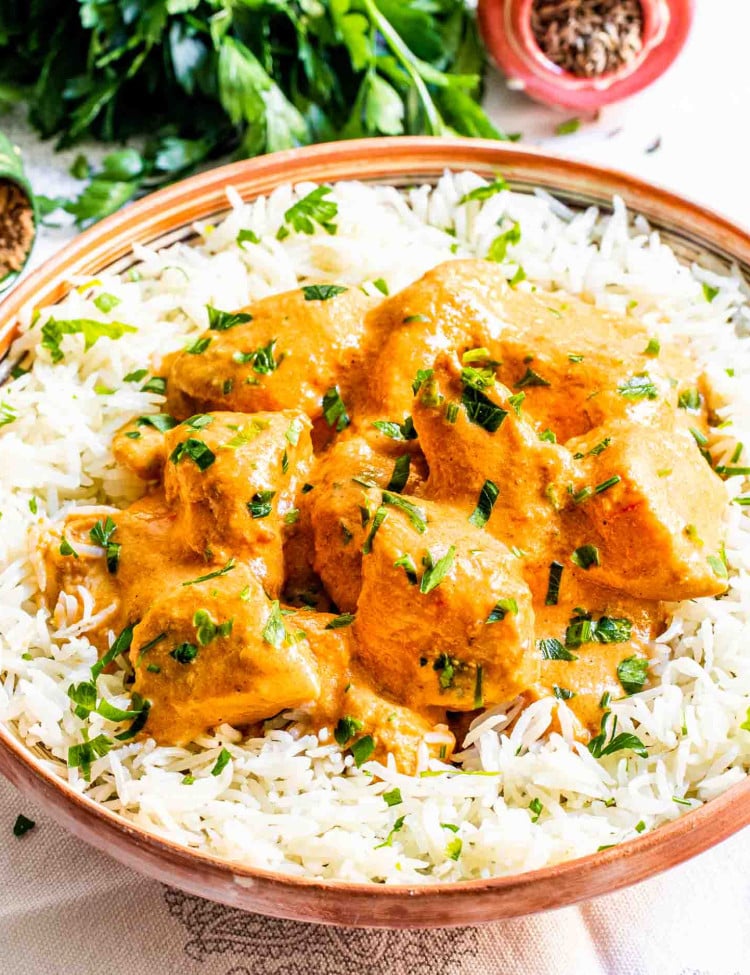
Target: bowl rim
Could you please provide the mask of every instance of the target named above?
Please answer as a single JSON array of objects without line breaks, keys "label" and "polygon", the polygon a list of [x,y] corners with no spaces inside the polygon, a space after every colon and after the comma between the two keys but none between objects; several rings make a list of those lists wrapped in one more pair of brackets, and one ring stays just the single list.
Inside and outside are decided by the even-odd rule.
[{"label": "bowl rim", "polygon": [[[86,797],[39,761],[4,723],[0,721],[0,772],[76,835],[143,873],[194,893],[241,908],[279,917],[363,927],[423,927],[473,924],[560,907],[636,883],[711,847],[750,823],[750,777],[700,807],[640,837],[594,854],[516,874],[484,879],[417,885],[391,885],[315,879],[250,867],[192,849],[149,832]],[[18,315],[39,294],[44,305],[61,299],[69,276],[101,270],[131,249],[134,241],[156,240],[160,231],[189,226],[194,220],[226,208],[225,188],[231,184],[248,200],[287,181],[352,179],[395,180],[406,176],[437,177],[446,169],[473,169],[486,175],[501,170],[510,177],[522,171],[530,185],[544,173],[544,180],[605,200],[618,192],[630,208],[659,217],[665,227],[688,229],[706,250],[750,268],[750,233],[708,209],[625,173],[488,140],[396,137],[318,145],[229,164],[173,184],[110,216],[74,239],[18,284],[0,305],[0,357],[11,341]]]}]

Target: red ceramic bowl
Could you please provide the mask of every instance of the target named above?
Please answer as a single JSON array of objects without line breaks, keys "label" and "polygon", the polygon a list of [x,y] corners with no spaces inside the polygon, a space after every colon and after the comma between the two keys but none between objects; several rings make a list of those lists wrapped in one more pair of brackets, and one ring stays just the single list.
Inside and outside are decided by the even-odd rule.
[{"label": "red ceramic bowl", "polygon": [[534,0],[479,0],[478,13],[480,28],[489,53],[506,76],[511,87],[520,88],[539,101],[584,112],[592,112],[604,105],[626,98],[645,87],[666,71],[680,52],[688,35],[694,12],[694,0],[640,0],[644,17],[642,50],[634,60],[616,71],[590,78],[578,77],[564,70],[545,56],[537,42],[531,28],[531,11]]},{"label": "red ceramic bowl", "polygon": [[[418,886],[365,884],[313,880],[226,861],[155,836],[73,789],[40,752],[21,743],[10,726],[0,721],[0,772],[75,835],[144,874],[196,894],[250,911],[300,920],[363,927],[420,927],[466,925],[555,908],[609,892],[647,878],[706,849],[750,823],[750,777],[699,808],[643,836],[582,858],[512,876]],[[71,275],[95,276],[105,269],[123,271],[133,262],[133,243],[161,247],[194,236],[193,220],[218,220],[227,209],[225,187],[231,186],[248,201],[286,182],[352,179],[403,186],[436,181],[444,170],[470,169],[490,179],[500,171],[514,189],[528,191],[543,187],[571,206],[599,205],[606,209],[616,193],[636,212],[644,214],[682,260],[719,268],[735,264],[750,278],[750,235],[714,213],[626,175],[492,141],[406,137],[324,144],[247,160],[205,172],[148,196],[85,231],[22,281],[0,305],[0,359],[14,336],[21,311],[58,302],[71,288]]]}]

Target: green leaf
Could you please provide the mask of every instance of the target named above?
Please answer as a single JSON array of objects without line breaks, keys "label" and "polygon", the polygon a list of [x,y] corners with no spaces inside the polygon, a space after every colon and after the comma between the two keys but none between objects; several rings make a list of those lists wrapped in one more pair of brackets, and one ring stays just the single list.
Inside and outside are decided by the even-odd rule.
[{"label": "green leaf", "polygon": [[369,76],[364,101],[364,118],[368,132],[379,133],[386,135],[400,135],[404,130],[404,106],[400,95],[390,84],[378,75],[374,73]]},{"label": "green leaf", "polygon": [[343,286],[328,284],[318,285],[302,286],[302,290],[306,301],[320,300],[323,301],[333,298],[349,290]]},{"label": "green leaf", "polygon": [[367,735],[355,741],[349,748],[354,758],[356,767],[359,768],[372,757],[375,749],[375,744],[372,736]]},{"label": "green leaf", "polygon": [[494,482],[486,479],[481,490],[476,507],[468,519],[471,524],[478,528],[483,528],[489,519],[499,494],[499,488]]},{"label": "green leaf", "polygon": [[420,593],[425,594],[429,594],[442,582],[453,566],[456,550],[455,546],[451,545],[446,553],[435,563],[432,554],[428,552],[423,558],[423,563],[425,570],[420,585]]},{"label": "green leaf", "polygon": [[209,322],[209,330],[226,331],[239,325],[249,323],[252,319],[252,315],[242,312],[228,312],[217,309],[210,305],[206,305]]},{"label": "green leaf", "polygon": [[635,656],[631,656],[621,660],[617,667],[617,677],[627,694],[637,693],[643,689],[648,675],[649,661],[645,659]]},{"label": "green leaf", "polygon": [[61,320],[50,318],[42,328],[42,347],[47,349],[50,353],[53,363],[57,363],[65,359],[61,346],[63,335],[74,334],[82,334],[84,338],[84,351],[88,351],[100,338],[109,338],[113,340],[117,340],[127,333],[135,333],[138,329],[120,322],[101,322],[90,319]]},{"label": "green leaf", "polygon": [[338,722],[334,730],[334,737],[339,746],[344,748],[357,732],[363,728],[363,722],[356,718],[349,716],[343,716]]}]

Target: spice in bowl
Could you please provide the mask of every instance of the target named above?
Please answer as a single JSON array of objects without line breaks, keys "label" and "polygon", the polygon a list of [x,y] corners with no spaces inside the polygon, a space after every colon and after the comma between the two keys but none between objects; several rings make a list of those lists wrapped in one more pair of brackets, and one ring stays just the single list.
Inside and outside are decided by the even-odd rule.
[{"label": "spice in bowl", "polygon": [[593,77],[617,71],[634,60],[642,50],[643,32],[643,12],[640,0],[534,0],[531,9],[531,26],[536,40],[545,56],[564,70],[579,77]]},{"label": "spice in bowl", "polygon": [[31,251],[35,236],[37,214],[35,202],[30,183],[26,177],[19,151],[4,134],[0,131],[0,293],[14,282],[26,263]]},{"label": "spice in bowl", "polygon": [[641,90],[666,71],[684,45],[693,17],[695,0],[478,0],[478,16],[481,33],[490,54],[506,76],[510,87],[550,104],[592,114],[605,105],[625,98]]},{"label": "spice in bowl", "polygon": [[10,274],[20,272],[25,263],[34,239],[34,228],[33,209],[28,196],[17,184],[6,179],[0,179],[0,282]]}]

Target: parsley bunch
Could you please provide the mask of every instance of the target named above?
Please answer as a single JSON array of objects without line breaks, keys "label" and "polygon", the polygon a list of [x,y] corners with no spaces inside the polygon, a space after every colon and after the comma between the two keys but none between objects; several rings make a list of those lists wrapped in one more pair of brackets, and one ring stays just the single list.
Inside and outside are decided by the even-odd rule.
[{"label": "parsley bunch", "polygon": [[0,0],[0,102],[26,99],[32,123],[44,137],[56,137],[58,147],[68,147],[85,138],[117,143],[142,136],[142,149],[126,148],[112,153],[95,174],[82,156],[74,165],[74,174],[91,180],[77,201],[41,200],[48,210],[62,205],[83,225],[106,215],[137,194],[185,174],[211,158],[233,152],[240,158],[315,142],[378,135],[457,133],[503,139],[478,105],[484,61],[473,12],[465,0],[37,0],[29,4]]}]

